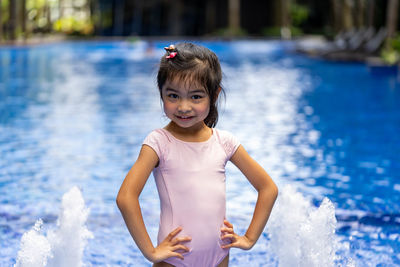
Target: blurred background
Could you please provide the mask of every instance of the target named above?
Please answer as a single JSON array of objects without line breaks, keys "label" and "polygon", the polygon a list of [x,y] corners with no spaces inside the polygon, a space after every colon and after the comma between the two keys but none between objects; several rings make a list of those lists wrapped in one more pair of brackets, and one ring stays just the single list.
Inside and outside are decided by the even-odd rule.
[{"label": "blurred background", "polygon": [[380,28],[385,30],[375,45],[380,49],[385,40],[385,45],[382,57],[388,62],[395,63],[399,60],[400,40],[397,34],[399,7],[398,0],[332,0],[328,1],[308,0],[274,0],[266,1],[246,0],[207,0],[201,1],[175,0],[0,0],[0,42],[7,43],[23,42],[39,38],[81,37],[118,36],[158,36],[235,37],[260,37],[289,39],[294,37],[318,35],[333,41],[338,35],[343,38],[343,33],[347,33],[347,39],[363,29],[364,39],[370,39]]},{"label": "blurred background", "polygon": [[201,36],[240,35],[263,36],[279,36],[281,27],[288,27],[294,35],[315,33],[331,36],[342,30],[346,30],[356,27],[378,27],[386,26],[395,30],[398,25],[395,18],[399,12],[398,1],[394,0],[334,0],[328,1],[306,0],[272,0],[268,1],[212,0],[199,1],[177,0],[7,0],[1,0],[0,19],[0,36],[4,39],[28,38],[36,34],[62,33],[72,35],[126,36],[133,35],[180,35]]}]

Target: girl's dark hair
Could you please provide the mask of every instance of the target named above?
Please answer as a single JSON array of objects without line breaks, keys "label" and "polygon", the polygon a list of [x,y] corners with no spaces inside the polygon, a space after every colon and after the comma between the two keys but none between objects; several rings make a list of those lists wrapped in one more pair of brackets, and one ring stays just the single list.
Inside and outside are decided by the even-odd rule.
[{"label": "girl's dark hair", "polygon": [[[196,82],[203,86],[206,90],[210,99],[210,110],[208,115],[204,121],[207,126],[212,128],[217,124],[218,118],[217,100],[219,87],[224,95],[224,92],[221,85],[222,75],[220,64],[218,58],[215,53],[205,47],[191,43],[178,43],[173,50],[167,51],[165,55],[161,58],[160,65],[157,77],[157,83],[161,97],[162,99],[162,89],[166,81],[170,81],[177,79],[183,82]],[[176,51],[176,55],[170,58],[166,57]]]}]

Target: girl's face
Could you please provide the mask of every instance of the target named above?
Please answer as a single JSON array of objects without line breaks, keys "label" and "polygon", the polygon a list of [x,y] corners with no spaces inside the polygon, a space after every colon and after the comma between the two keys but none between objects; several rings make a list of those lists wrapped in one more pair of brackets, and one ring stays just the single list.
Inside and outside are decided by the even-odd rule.
[{"label": "girl's face", "polygon": [[162,89],[162,99],[165,113],[168,118],[180,127],[189,129],[190,128],[195,128],[199,126],[204,126],[204,119],[208,116],[210,107],[210,99],[205,88],[197,83],[185,82],[180,81],[176,79],[170,81],[167,80]]}]

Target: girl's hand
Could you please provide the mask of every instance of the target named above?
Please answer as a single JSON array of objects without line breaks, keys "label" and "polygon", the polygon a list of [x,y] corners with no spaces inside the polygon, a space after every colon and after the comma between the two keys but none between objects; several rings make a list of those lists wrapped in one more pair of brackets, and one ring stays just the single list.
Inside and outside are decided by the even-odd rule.
[{"label": "girl's hand", "polygon": [[233,225],[228,221],[224,219],[224,223],[226,227],[221,227],[221,231],[223,235],[220,239],[231,239],[232,242],[229,244],[221,246],[223,248],[228,248],[235,247],[240,248],[246,250],[248,250],[255,244],[249,240],[244,234],[244,236],[240,236],[235,233],[233,229]]},{"label": "girl's hand", "polygon": [[155,263],[157,263],[171,257],[177,257],[183,260],[184,258],[182,254],[178,252],[175,251],[177,250],[182,250],[185,252],[189,252],[189,248],[180,243],[184,242],[191,241],[191,237],[179,237],[175,238],[175,236],[183,229],[180,227],[178,227],[168,234],[168,235],[154,250],[151,256],[151,261]]}]

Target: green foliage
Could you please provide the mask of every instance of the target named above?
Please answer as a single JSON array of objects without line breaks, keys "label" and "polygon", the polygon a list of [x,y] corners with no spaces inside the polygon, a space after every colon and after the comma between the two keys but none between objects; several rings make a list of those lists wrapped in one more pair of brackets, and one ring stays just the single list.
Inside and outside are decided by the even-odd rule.
[{"label": "green foliage", "polygon": [[292,22],[292,25],[296,27],[300,26],[303,22],[307,20],[309,16],[309,9],[307,6],[295,3],[291,3],[290,10],[290,14]]},{"label": "green foliage", "polygon": [[281,35],[281,31],[280,27],[266,27],[262,29],[261,33],[263,36],[274,37],[280,37]]},{"label": "green foliage", "polygon": [[383,49],[381,53],[381,57],[385,63],[390,64],[388,65],[393,65],[399,62],[400,56],[399,52],[393,49]]},{"label": "green foliage", "polygon": [[399,52],[400,52],[400,34],[398,34],[397,37],[392,39],[391,41],[391,45],[393,49]]},{"label": "green foliage", "polygon": [[0,8],[1,8],[2,14],[2,23],[6,23],[8,21],[9,17],[8,6],[9,2],[6,0],[2,0]]},{"label": "green foliage", "polygon": [[26,7],[28,10],[35,9],[39,9],[44,7],[46,3],[46,1],[44,0],[27,0],[26,3]]},{"label": "green foliage", "polygon": [[94,28],[92,22],[88,20],[78,20],[77,18],[73,17],[65,17],[59,19],[54,23],[53,28],[55,31],[71,35],[89,35],[93,33]]},{"label": "green foliage", "polygon": [[226,28],[222,28],[218,30],[214,33],[214,34],[218,36],[227,37],[235,37],[246,36],[247,34],[246,30],[245,30],[241,28],[235,29]]},{"label": "green foliage", "polygon": [[387,45],[381,52],[381,57],[384,62],[390,65],[393,65],[400,62],[400,35],[396,35],[398,36],[387,41]]},{"label": "green foliage", "polygon": [[[270,37],[281,37],[281,28],[279,27],[266,27],[262,29],[261,33],[263,36]],[[294,37],[300,36],[303,35],[303,31],[300,28],[292,26],[293,27],[290,27],[291,36]]]}]

